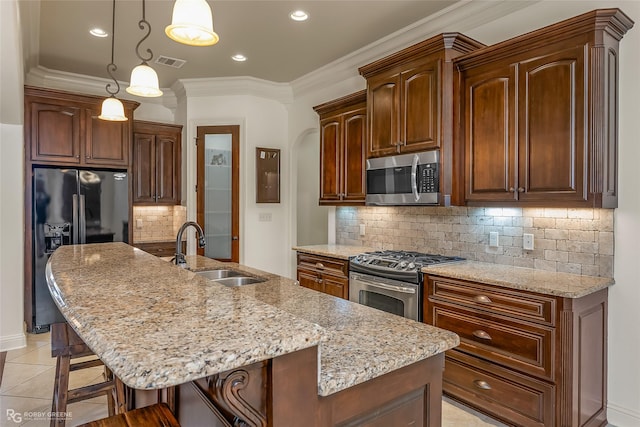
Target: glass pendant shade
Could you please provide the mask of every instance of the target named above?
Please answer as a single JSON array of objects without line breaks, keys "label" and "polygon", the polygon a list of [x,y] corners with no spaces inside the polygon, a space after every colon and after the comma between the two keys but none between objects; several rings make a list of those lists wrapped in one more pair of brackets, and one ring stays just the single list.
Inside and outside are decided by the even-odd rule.
[{"label": "glass pendant shade", "polygon": [[126,91],[131,94],[144,97],[157,97],[162,95],[163,93],[159,88],[158,76],[153,68],[149,67],[146,63],[142,63],[134,68],[132,71],[130,81],[130,86],[126,88]]},{"label": "glass pendant shade", "polygon": [[124,108],[122,102],[113,96],[112,96],[103,100],[101,113],[98,117],[103,120],[114,121],[126,121],[128,120],[124,113]]},{"label": "glass pendant shade", "polygon": [[174,5],[171,25],[167,26],[165,30],[166,35],[173,40],[183,44],[194,46],[208,46],[216,44],[219,40],[219,36],[214,32],[213,27],[212,12],[206,0],[176,0]]}]

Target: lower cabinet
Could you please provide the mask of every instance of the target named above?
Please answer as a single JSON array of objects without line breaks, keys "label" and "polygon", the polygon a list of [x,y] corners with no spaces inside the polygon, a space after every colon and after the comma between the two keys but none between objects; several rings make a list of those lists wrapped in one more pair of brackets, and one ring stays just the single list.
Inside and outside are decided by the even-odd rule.
[{"label": "lower cabinet", "polygon": [[302,253],[298,253],[297,258],[297,278],[301,286],[348,300],[348,274],[349,262],[346,260]]},{"label": "lower cabinet", "polygon": [[[143,242],[135,243],[133,246],[138,248],[152,255],[160,257],[172,257],[175,255],[176,243],[175,241],[160,241],[158,242]],[[182,246],[182,253],[185,254],[186,252],[186,241],[183,241]]]},{"label": "lower cabinet", "polygon": [[424,322],[458,333],[461,345],[446,352],[443,390],[447,395],[509,424],[521,426],[606,426],[606,382],[607,288],[580,298],[568,298],[431,275],[425,277],[426,295],[424,302]]}]

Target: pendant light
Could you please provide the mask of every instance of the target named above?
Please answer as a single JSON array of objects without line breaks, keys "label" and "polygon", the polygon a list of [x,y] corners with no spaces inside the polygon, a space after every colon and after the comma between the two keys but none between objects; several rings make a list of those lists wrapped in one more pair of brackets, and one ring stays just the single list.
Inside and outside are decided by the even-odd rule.
[{"label": "pendant light", "polygon": [[213,27],[212,11],[206,0],[176,0],[174,5],[171,24],[165,28],[166,35],[173,40],[180,43],[193,46],[208,46],[216,44],[219,40],[219,36],[214,32]]},{"label": "pendant light", "polygon": [[128,120],[124,113],[123,103],[114,96],[119,92],[120,88],[119,84],[113,74],[118,69],[114,62],[114,50],[115,28],[115,0],[113,0],[112,21],[112,33],[111,56],[111,62],[107,66],[107,72],[114,82],[116,86],[116,90],[112,92],[111,83],[107,84],[105,89],[111,96],[105,99],[102,104],[101,114],[97,118],[110,121],[126,121]]},{"label": "pendant light", "polygon": [[164,93],[159,89],[158,77],[155,71],[146,63],[154,57],[150,48],[145,51],[150,55],[146,58],[140,55],[139,49],[142,42],[148,38],[151,32],[151,25],[146,21],[145,6],[145,0],[142,0],[142,19],[138,22],[139,28],[143,30],[147,27],[147,33],[138,43],[135,50],[136,54],[142,63],[134,68],[131,73],[130,84],[126,91],[131,94],[144,97],[158,97]]}]

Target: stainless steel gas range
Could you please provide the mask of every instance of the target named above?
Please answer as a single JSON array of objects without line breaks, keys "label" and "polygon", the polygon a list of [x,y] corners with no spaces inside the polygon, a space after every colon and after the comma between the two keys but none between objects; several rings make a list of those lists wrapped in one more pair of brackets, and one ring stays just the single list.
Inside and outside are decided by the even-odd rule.
[{"label": "stainless steel gas range", "polygon": [[429,254],[407,251],[396,251],[388,250],[382,251],[362,253],[350,259],[349,300],[355,302],[415,320],[422,321],[422,300],[423,288],[421,268],[428,265],[456,262],[465,260],[463,258]]}]

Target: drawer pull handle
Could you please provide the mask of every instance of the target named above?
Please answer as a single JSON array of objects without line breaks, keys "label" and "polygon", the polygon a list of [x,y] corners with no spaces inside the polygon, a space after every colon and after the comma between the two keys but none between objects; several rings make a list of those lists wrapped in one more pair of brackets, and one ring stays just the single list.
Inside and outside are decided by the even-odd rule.
[{"label": "drawer pull handle", "polygon": [[324,265],[322,263],[318,262],[314,265],[318,268],[324,268]]},{"label": "drawer pull handle", "polygon": [[491,390],[492,388],[488,382],[481,380],[474,380],[473,382],[476,387],[483,390]]},{"label": "drawer pull handle", "polygon": [[490,340],[492,339],[490,335],[486,332],[482,330],[476,330],[471,333],[475,336],[475,337],[486,340]]},{"label": "drawer pull handle", "polygon": [[492,300],[488,297],[484,295],[478,295],[474,297],[474,300],[479,303],[492,303]]}]

